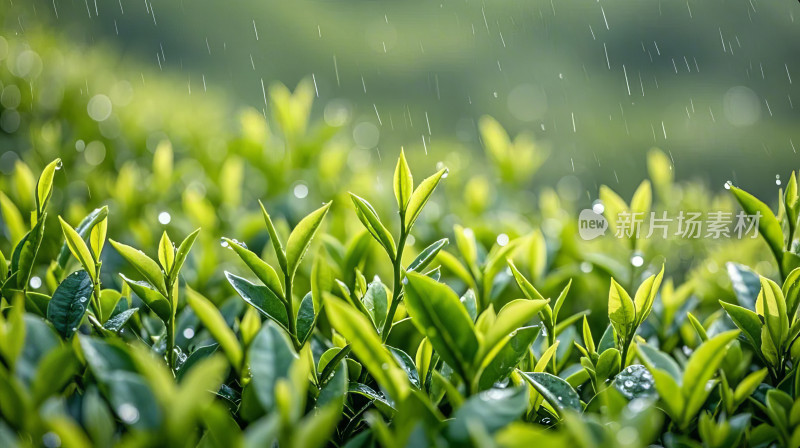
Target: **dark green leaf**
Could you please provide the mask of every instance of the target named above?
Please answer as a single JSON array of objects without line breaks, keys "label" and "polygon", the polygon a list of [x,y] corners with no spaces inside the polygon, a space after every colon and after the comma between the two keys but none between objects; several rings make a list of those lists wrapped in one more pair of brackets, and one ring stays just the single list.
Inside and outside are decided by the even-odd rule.
[{"label": "dark green leaf", "polygon": [[534,388],[560,413],[566,410],[572,410],[580,412],[582,410],[580,400],[576,391],[564,380],[551,374],[543,372],[525,372],[523,375]]},{"label": "dark green leaf", "polygon": [[366,309],[375,325],[376,329],[382,329],[387,316],[389,299],[389,292],[385,285],[379,281],[373,281],[368,287],[365,295],[362,300],[365,309]]},{"label": "dark green leaf", "polygon": [[652,396],[656,394],[655,386],[655,382],[653,377],[646,367],[637,364],[629,366],[622,370],[614,379],[614,385],[618,391],[624,395],[629,400],[639,398]]},{"label": "dark green leaf", "polygon": [[417,388],[421,388],[420,378],[414,362],[408,354],[401,350],[390,346],[387,347],[397,361],[400,366],[406,373],[412,385]]},{"label": "dark green leaf", "polygon": [[260,313],[274,321],[287,331],[289,326],[288,321],[289,318],[283,303],[268,287],[256,285],[244,279],[226,271],[225,274],[230,284],[243,300],[258,310]]},{"label": "dark green leaf", "polygon": [[419,272],[423,270],[433,261],[440,250],[448,245],[449,241],[446,237],[433,243],[424,249],[408,266],[407,271]]},{"label": "dark green leaf", "polygon": [[279,297],[283,299],[283,289],[278,275],[274,269],[257,255],[238,242],[227,238],[222,239],[228,243],[229,247],[234,250],[237,254],[256,276]]},{"label": "dark green leaf", "polygon": [[302,299],[297,315],[296,326],[298,339],[301,345],[305,343],[311,335],[313,331],[318,313],[314,310],[314,301],[310,292]]},{"label": "dark green leaf", "polygon": [[93,284],[87,271],[81,270],[70,275],[58,286],[49,303],[47,310],[47,318],[63,338],[68,339],[75,333],[86,311],[93,289]]},{"label": "dark green leaf", "polygon": [[507,377],[528,352],[531,345],[538,335],[540,331],[538,326],[521,327],[511,334],[509,339],[505,342],[502,348],[493,356],[488,364],[484,367],[480,377],[479,385],[479,389],[484,390],[490,388],[494,383]]},{"label": "dark green leaf", "polygon": [[121,312],[107,320],[104,325],[104,328],[108,330],[113,332],[118,333],[130,319],[138,310],[138,308],[132,308]]},{"label": "dark green leaf", "polygon": [[459,369],[459,373],[464,374],[474,359],[479,347],[472,321],[456,294],[447,286],[422,275],[413,272],[408,274],[408,282],[405,287],[405,301],[408,312],[413,322],[423,334],[427,336],[438,353],[446,363]]},{"label": "dark green leaf", "polygon": [[449,424],[446,433],[449,439],[461,443],[466,443],[469,439],[469,427],[477,422],[481,423],[486,431],[491,434],[517,419],[525,412],[528,401],[528,390],[525,386],[502,389],[491,389],[470,397],[454,414],[454,418]]},{"label": "dark green leaf", "polygon": [[275,387],[279,379],[288,377],[292,365],[298,357],[292,348],[292,344],[285,332],[279,329],[274,323],[267,321],[254,340],[249,350],[250,368],[252,375],[252,380],[255,391],[261,405],[267,410],[271,410],[275,404]]}]

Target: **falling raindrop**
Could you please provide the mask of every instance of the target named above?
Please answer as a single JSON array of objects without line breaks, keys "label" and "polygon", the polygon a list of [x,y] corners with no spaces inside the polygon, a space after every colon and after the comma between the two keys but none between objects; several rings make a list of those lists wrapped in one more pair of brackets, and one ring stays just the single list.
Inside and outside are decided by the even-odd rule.
[{"label": "falling raindrop", "polygon": [[604,205],[602,201],[598,199],[599,200],[595,200],[592,204],[592,209],[594,213],[598,214],[602,214],[605,210]]},{"label": "falling raindrop", "polygon": [[191,328],[186,328],[182,333],[184,338],[187,339],[191,339],[194,337],[195,333],[195,331]]},{"label": "falling raindrop", "polygon": [[644,263],[644,259],[641,253],[637,252],[632,255],[630,260],[631,264],[635,267],[641,267]]},{"label": "falling raindrop", "polygon": [[171,221],[171,216],[168,212],[164,211],[160,213],[159,212],[158,219],[159,223],[163,225],[168,225]]}]

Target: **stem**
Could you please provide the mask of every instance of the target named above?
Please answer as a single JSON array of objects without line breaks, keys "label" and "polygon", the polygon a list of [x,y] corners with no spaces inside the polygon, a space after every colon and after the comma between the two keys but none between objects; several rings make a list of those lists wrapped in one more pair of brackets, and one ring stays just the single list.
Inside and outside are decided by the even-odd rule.
[{"label": "stem", "polygon": [[171,318],[166,323],[167,337],[166,350],[167,360],[170,368],[174,373],[175,367],[175,319],[176,321],[175,308],[172,301],[178,299],[173,296],[173,289],[172,285],[168,285],[168,301],[172,309]]},{"label": "stem", "polygon": [[288,328],[290,337],[294,346],[297,351],[301,350],[301,345],[297,336],[296,324],[293,307],[292,290],[292,278],[288,275],[284,273],[285,293],[285,307],[288,319]]},{"label": "stem", "polygon": [[405,212],[401,210],[400,215],[401,229],[400,238],[397,244],[396,255],[392,261],[394,270],[394,277],[392,299],[389,311],[386,318],[381,334],[381,340],[385,343],[391,330],[395,314],[400,301],[400,297],[402,290],[402,281],[401,277],[402,271],[402,256],[408,234],[405,225]]}]

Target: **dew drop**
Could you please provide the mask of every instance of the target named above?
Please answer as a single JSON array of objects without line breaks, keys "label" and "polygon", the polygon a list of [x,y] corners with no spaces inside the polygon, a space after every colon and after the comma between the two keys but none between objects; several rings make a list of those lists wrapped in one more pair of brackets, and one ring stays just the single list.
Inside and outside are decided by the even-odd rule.
[{"label": "dew drop", "polygon": [[187,339],[191,339],[194,337],[195,333],[193,329],[191,328],[186,328],[183,332],[183,337]]},{"label": "dew drop", "polygon": [[633,266],[636,267],[640,267],[644,264],[644,260],[643,256],[639,253],[634,253],[631,257],[630,261]]}]

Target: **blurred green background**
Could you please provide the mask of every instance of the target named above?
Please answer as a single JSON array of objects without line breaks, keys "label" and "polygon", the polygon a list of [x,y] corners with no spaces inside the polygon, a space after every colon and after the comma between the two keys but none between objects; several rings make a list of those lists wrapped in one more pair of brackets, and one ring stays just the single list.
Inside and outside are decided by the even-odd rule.
[{"label": "blurred green background", "polygon": [[[263,112],[271,106],[265,91],[276,80],[293,88],[302,78],[311,77],[315,92],[314,115],[336,125],[348,121],[357,156],[383,168],[391,166],[401,145],[410,153],[427,153],[434,163],[450,151],[480,151],[477,119],[490,114],[512,133],[529,130],[541,145],[552,148],[552,155],[536,180],[545,186],[565,177],[587,201],[602,182],[629,194],[644,175],[644,153],[654,145],[666,150],[674,161],[677,179],[702,178],[716,191],[729,179],[761,194],[772,194],[769,178],[787,174],[797,161],[796,148],[800,143],[799,106],[800,60],[800,4],[794,1],[722,0],[656,1],[605,0],[467,1],[273,1],[27,0],[3,2],[4,33],[21,36],[42,30],[66,47],[104,48],[108,56],[102,69],[129,81],[135,96],[152,89],[147,78],[158,75],[173,78],[172,96],[182,101],[195,97],[214,97],[222,127],[231,125],[225,113],[247,104]],[[88,82],[86,88],[93,94],[97,87]]]}]

